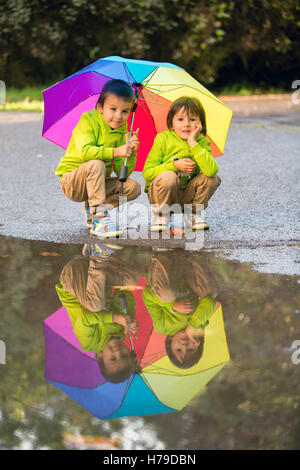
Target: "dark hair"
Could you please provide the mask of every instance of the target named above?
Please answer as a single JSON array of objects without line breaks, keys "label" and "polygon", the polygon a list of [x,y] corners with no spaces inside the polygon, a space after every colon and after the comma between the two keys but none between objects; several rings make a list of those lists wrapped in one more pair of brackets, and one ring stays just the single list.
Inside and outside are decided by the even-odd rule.
[{"label": "dark hair", "polygon": [[128,358],[129,360],[125,365],[123,369],[115,373],[108,372],[105,366],[102,358],[98,359],[99,368],[103,376],[108,382],[113,383],[120,383],[124,381],[129,378],[132,373],[138,374],[141,372],[140,368],[136,364],[136,356],[134,351],[130,351]]},{"label": "dark hair", "polygon": [[97,101],[96,106],[96,108],[99,103],[102,107],[108,94],[112,94],[125,99],[129,101],[134,101],[134,92],[131,86],[126,83],[125,81],[118,79],[113,79],[106,83],[103,88]]},{"label": "dark hair", "polygon": [[188,359],[182,363],[177,359],[173,353],[171,346],[173,336],[167,336],[165,340],[165,348],[168,356],[173,365],[174,365],[179,368],[184,369],[188,369],[197,364],[202,356],[203,352],[204,342],[204,336],[201,337],[199,345],[192,357]]},{"label": "dark hair", "polygon": [[205,111],[203,107],[198,98],[193,97],[183,96],[174,101],[171,106],[168,113],[167,118],[167,126],[169,130],[171,130],[174,116],[182,107],[190,116],[190,114],[198,116],[201,123],[202,127],[201,133],[205,136],[207,131]]}]

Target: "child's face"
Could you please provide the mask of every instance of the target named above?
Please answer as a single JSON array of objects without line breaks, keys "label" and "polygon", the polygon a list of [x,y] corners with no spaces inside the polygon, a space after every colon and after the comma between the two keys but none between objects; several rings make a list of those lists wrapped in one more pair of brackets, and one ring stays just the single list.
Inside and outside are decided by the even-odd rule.
[{"label": "child's face", "polygon": [[181,330],[174,335],[172,339],[171,348],[174,355],[181,364],[190,359],[191,359],[198,348],[200,343],[200,339],[193,339],[187,336],[185,330]]},{"label": "child's face", "polygon": [[102,351],[97,357],[101,355],[105,369],[111,374],[117,374],[119,371],[124,369],[129,362],[132,362],[132,358],[130,352],[128,348],[121,339],[117,338],[112,338],[105,346]]},{"label": "child's face", "polygon": [[198,116],[190,114],[189,115],[183,107],[174,115],[172,123],[172,128],[178,136],[184,140],[187,140],[189,136],[196,128],[200,124],[202,130],[202,126]]},{"label": "child's face", "polygon": [[127,100],[123,98],[109,93],[106,97],[103,106],[99,104],[97,105],[97,109],[103,116],[105,120],[112,129],[116,129],[122,126],[126,123],[132,107],[132,102]]}]

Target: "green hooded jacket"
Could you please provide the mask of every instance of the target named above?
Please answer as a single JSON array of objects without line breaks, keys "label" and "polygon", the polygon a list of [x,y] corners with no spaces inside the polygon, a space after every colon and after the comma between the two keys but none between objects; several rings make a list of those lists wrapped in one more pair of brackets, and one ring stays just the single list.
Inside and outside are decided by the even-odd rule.
[{"label": "green hooded jacket", "polygon": [[[174,131],[166,130],[155,137],[153,145],[146,160],[143,171],[143,176],[146,182],[145,191],[146,193],[151,183],[158,175],[164,171],[171,171],[178,172],[172,160],[175,157],[180,158],[188,158],[194,161],[196,164],[192,177],[201,172],[208,177],[212,177],[216,175],[218,170],[218,165],[212,155],[210,147],[210,143],[204,136],[200,134],[197,139],[197,145],[191,148],[186,140],[181,139]],[[180,186],[184,186],[189,182],[189,178],[181,177],[179,183]]]},{"label": "green hooded jacket", "polygon": [[[125,136],[127,129],[127,125],[125,124],[117,129],[111,129],[100,112],[95,109],[82,114],[79,121],[73,130],[72,136],[65,154],[62,158],[55,172],[57,176],[61,177],[64,173],[71,172],[82,164],[90,160],[100,160],[104,162],[106,167],[106,176],[109,177],[113,171],[119,176],[121,167],[124,162],[124,158],[113,158],[113,148],[126,144]],[[136,157],[131,157],[127,159],[128,175],[130,175],[134,169],[136,162]]]},{"label": "green hooded jacket", "polygon": [[189,325],[196,329],[202,329],[206,327],[212,314],[216,311],[217,302],[208,296],[203,298],[199,301],[197,297],[194,293],[189,296],[192,300],[194,310],[188,314],[184,314],[172,311],[173,306],[178,299],[173,302],[162,302],[156,294],[149,288],[145,288],[142,295],[146,307],[153,321],[153,326],[156,331],[167,336],[172,336],[179,331],[183,330]]},{"label": "green hooded jacket", "polygon": [[82,306],[74,295],[64,290],[61,283],[56,284],[56,290],[62,305],[66,308],[72,324],[74,333],[79,341],[83,351],[90,352],[97,354],[102,351],[105,346],[114,335],[122,339],[126,339],[125,330],[123,326],[117,323],[113,322],[113,310],[111,309],[100,312],[92,312]]}]

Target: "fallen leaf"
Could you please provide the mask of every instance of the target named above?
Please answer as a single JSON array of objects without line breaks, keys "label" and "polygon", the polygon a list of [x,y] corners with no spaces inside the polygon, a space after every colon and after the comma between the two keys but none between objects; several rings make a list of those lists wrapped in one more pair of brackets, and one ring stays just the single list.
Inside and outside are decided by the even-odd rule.
[{"label": "fallen leaf", "polygon": [[53,257],[60,256],[62,255],[56,252],[48,252],[44,251],[46,252],[40,252],[40,255],[43,256],[51,256]]},{"label": "fallen leaf", "polygon": [[170,230],[170,236],[172,237],[179,236],[183,236],[184,234],[185,233],[183,228],[179,228],[175,227]]}]

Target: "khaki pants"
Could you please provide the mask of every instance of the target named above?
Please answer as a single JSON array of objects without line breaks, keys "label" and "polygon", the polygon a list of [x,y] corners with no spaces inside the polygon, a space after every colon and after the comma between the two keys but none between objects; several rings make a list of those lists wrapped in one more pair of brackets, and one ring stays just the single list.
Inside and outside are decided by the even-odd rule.
[{"label": "khaki pants", "polygon": [[196,212],[196,204],[203,204],[204,209],[208,206],[208,202],[220,184],[221,180],[218,175],[210,178],[201,173],[197,174],[184,188],[179,188],[179,180],[175,172],[171,171],[164,171],[155,178],[149,187],[148,196],[150,203],[157,205],[156,212],[163,212],[165,211],[160,209],[165,205],[170,206],[177,203],[184,209],[184,204],[192,204],[192,210]]},{"label": "khaki pants", "polygon": [[133,286],[139,283],[140,277],[140,272],[135,266],[131,266],[116,257],[111,257],[108,263],[102,264],[98,264],[86,258],[72,260],[65,265],[60,276],[60,281],[64,289],[76,297],[80,304],[92,312],[96,312],[104,310],[106,302],[106,289],[115,286]]},{"label": "khaki pants", "polygon": [[[88,201],[92,215],[96,212],[95,208],[100,205],[109,204],[114,207],[118,207],[121,187],[121,182],[119,182],[118,177],[106,177],[106,170],[104,162],[100,160],[91,160],[84,163],[74,170],[63,175],[60,182],[62,190],[67,197],[73,201],[78,202]],[[136,199],[141,193],[141,187],[139,183],[129,178],[123,184],[123,196],[126,196],[128,201]]]},{"label": "khaki pants", "polygon": [[149,268],[149,279],[151,287],[155,294],[159,297],[162,302],[174,302],[182,293],[178,288],[179,283],[185,281],[188,286],[200,299],[208,296],[215,298],[218,291],[217,285],[213,275],[208,265],[208,260],[205,256],[197,254],[184,254],[184,255],[172,253],[171,255],[165,254],[153,255],[151,261]]}]

